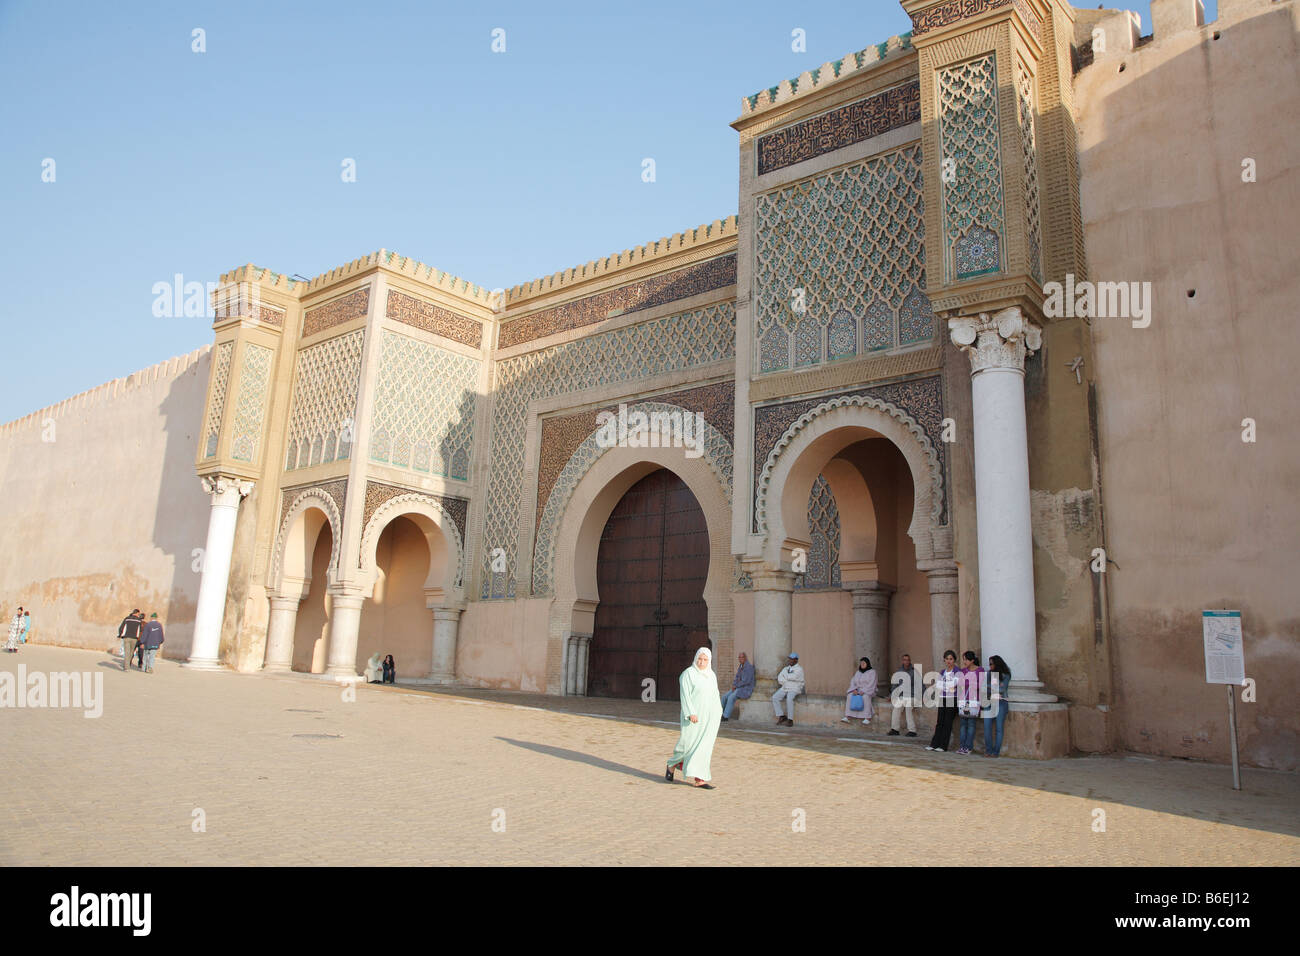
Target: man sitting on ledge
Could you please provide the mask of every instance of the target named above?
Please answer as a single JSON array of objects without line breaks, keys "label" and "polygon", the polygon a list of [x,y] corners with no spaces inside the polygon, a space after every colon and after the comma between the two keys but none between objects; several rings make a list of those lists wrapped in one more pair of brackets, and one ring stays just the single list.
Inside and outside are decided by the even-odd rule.
[{"label": "man sitting on ledge", "polygon": [[[805,676],[797,653],[791,652],[787,664],[777,675],[777,680],[780,686],[772,698],[777,725],[793,726],[793,714],[795,697],[804,691]],[[782,714],[781,701],[786,700],[786,715]]]}]

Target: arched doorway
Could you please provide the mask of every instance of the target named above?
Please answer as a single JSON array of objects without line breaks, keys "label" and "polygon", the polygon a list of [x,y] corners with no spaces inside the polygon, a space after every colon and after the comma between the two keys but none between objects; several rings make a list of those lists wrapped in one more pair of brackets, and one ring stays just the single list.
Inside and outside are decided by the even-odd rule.
[{"label": "arched doorway", "polygon": [[[333,535],[329,521],[318,521],[310,563],[310,574],[306,582],[306,590],[294,621],[294,630],[291,667],[294,671],[317,674],[324,673],[326,666],[331,614],[330,597],[327,592],[329,581],[329,568],[333,546]],[[309,512],[305,519],[310,519],[314,516]]]},{"label": "arched doorway", "polygon": [[392,655],[399,675],[406,677],[424,677],[430,670],[433,623],[425,593],[426,580],[429,576],[431,556],[425,533],[409,516],[399,516],[388,523],[379,536],[374,554],[375,577],[373,591],[363,602],[359,630],[356,659],[357,671],[363,671],[370,657]]},{"label": "arched doorway", "polygon": [[669,469],[658,469],[638,481],[624,494],[609,516],[600,539],[596,572],[599,596],[587,672],[588,696],[640,698],[645,677],[654,678],[658,699],[678,700],[677,680],[699,646],[709,646],[708,610],[703,594],[709,569],[709,538],[704,513],[687,484]]}]

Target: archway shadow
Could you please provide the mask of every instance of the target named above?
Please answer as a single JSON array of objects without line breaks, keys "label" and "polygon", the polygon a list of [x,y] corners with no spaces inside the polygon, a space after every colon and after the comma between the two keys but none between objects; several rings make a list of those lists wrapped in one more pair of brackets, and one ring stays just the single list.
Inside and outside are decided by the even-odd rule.
[{"label": "archway shadow", "polygon": [[545,755],[573,761],[620,773],[650,781],[659,781],[661,774],[617,763],[585,753],[564,748],[524,741],[498,736],[497,739],[515,746]]}]

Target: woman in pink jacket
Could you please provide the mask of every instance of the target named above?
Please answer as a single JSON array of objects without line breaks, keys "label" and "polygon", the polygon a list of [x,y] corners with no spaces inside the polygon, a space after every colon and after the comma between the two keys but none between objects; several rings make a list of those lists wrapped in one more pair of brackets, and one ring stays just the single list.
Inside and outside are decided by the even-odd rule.
[{"label": "woman in pink jacket", "polygon": [[963,653],[963,663],[958,704],[960,720],[960,729],[958,754],[971,754],[973,747],[977,724],[981,710],[980,690],[983,668],[979,666],[979,658],[970,650]]}]

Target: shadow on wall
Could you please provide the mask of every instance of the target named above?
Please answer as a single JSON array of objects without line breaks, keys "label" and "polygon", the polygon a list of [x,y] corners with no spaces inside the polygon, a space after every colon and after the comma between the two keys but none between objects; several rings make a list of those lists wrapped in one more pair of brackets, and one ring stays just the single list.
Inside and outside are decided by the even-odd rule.
[{"label": "shadow on wall", "polygon": [[161,608],[155,608],[164,624],[166,641],[162,652],[164,657],[182,660],[188,659],[191,649],[209,512],[209,501],[195,472],[194,461],[203,420],[212,353],[209,351],[187,371],[173,380],[159,406],[165,436],[163,461],[158,487],[152,490],[158,502],[150,542],[171,561],[172,575]]}]

